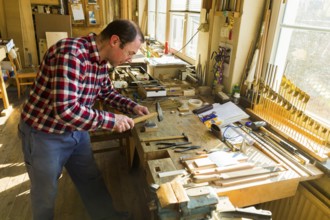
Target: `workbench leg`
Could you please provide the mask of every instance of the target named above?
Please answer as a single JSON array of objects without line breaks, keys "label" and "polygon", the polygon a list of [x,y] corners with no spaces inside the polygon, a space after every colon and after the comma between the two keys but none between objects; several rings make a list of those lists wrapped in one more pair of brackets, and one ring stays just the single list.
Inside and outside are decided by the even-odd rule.
[{"label": "workbench leg", "polygon": [[126,139],[127,152],[126,157],[127,157],[128,165],[129,169],[131,169],[133,165],[134,156],[135,150],[135,145],[134,140],[132,135],[129,135]]}]

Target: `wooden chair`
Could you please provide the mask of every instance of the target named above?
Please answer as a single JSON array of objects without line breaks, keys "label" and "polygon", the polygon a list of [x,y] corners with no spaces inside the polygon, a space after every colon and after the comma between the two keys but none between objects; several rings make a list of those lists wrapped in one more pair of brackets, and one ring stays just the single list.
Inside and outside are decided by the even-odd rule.
[{"label": "wooden chair", "polygon": [[35,68],[22,68],[19,58],[15,50],[13,49],[8,53],[8,57],[13,68],[18,92],[18,98],[20,98],[21,92],[22,91],[24,91],[20,89],[23,88],[25,86],[31,85],[33,84],[37,74],[37,69]]}]

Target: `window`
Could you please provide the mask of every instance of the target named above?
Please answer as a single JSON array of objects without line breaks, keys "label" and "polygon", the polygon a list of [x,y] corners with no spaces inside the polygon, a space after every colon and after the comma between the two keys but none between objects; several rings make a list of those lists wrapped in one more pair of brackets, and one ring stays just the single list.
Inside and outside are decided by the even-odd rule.
[{"label": "window", "polygon": [[[200,20],[201,0],[184,0],[170,1],[170,5],[166,6],[168,1],[160,0],[148,0],[148,35],[153,38],[164,44],[167,40],[169,42],[169,46],[177,52],[176,54],[190,62],[194,62],[197,56],[198,30]],[[169,31],[169,36],[165,35],[167,30]]]},{"label": "window", "polygon": [[152,38],[157,39],[160,43],[165,43],[166,39],[166,21],[167,1],[161,0],[148,0],[148,35]]},{"label": "window", "polygon": [[156,22],[156,0],[148,0],[148,34],[151,38],[155,38]]},{"label": "window", "polygon": [[160,42],[164,44],[166,41],[166,17],[167,5],[167,1],[161,0],[156,0],[158,1],[157,6],[157,18],[156,35],[156,39]]},{"label": "window", "polygon": [[170,14],[170,22],[171,26],[170,31],[170,46],[176,50],[183,55],[183,59],[185,57],[195,60],[197,55],[198,31],[200,20],[201,0],[192,0],[188,1],[171,1]]},{"label": "window", "polygon": [[310,95],[310,99],[306,107],[306,113],[330,126],[330,115],[329,111],[330,107],[330,42],[330,1],[326,0],[296,0],[294,1],[286,1],[287,3],[281,6],[281,10],[279,18],[279,26],[277,32],[277,44],[274,56],[274,62],[279,68],[279,73],[284,73],[287,78],[303,91]]}]

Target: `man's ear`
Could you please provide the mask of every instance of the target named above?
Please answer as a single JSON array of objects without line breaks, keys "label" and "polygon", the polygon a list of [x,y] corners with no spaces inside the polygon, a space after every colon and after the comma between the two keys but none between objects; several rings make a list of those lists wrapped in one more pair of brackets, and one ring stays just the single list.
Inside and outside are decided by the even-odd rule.
[{"label": "man's ear", "polygon": [[110,44],[112,47],[116,45],[116,44],[120,44],[120,38],[116,35],[112,35],[110,39]]}]

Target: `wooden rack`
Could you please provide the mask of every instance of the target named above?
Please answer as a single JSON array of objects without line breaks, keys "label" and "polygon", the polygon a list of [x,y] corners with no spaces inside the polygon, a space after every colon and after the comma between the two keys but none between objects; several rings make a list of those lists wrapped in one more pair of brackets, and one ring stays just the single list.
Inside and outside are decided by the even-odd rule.
[{"label": "wooden rack", "polygon": [[279,93],[275,92],[274,88],[276,88],[275,81],[276,69],[273,65],[269,65],[266,72],[268,77],[263,82],[259,80],[257,98],[254,99],[253,108],[246,110],[251,114],[267,122],[271,127],[271,128],[290,141],[317,160],[323,162],[327,160],[330,153],[328,146],[329,141],[330,129],[317,121],[305,113],[305,109],[310,97],[310,96],[295,85],[283,75],[279,88]]}]

